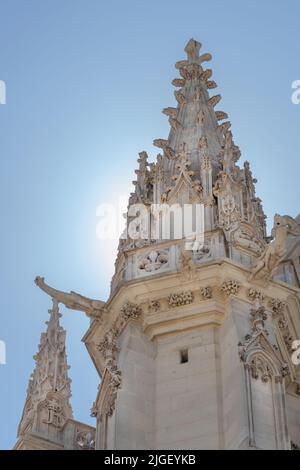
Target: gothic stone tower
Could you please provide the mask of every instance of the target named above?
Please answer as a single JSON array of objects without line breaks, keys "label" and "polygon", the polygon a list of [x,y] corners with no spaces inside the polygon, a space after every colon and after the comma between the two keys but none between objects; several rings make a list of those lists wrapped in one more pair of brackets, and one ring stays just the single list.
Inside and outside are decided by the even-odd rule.
[{"label": "gothic stone tower", "polygon": [[[84,311],[91,319],[90,326],[83,339],[93,362],[101,378],[101,384],[92,411],[96,419],[96,449],[287,449],[300,444],[300,373],[294,341],[300,338],[300,217],[275,216],[272,237],[266,235],[265,217],[248,162],[239,167],[240,151],[234,144],[227,113],[214,110],[222,97],[209,94],[218,85],[211,79],[212,71],[203,65],[212,58],[209,53],[200,55],[201,44],[191,39],[185,49],[188,58],[175,64],[180,77],[173,80],[177,107],[164,108],[171,127],[168,139],[156,139],[153,144],[162,150],[154,163],[149,163],[146,152],[140,152],[134,192],[130,196],[127,217],[127,228],[133,221],[137,232],[121,238],[109,300],[105,302],[89,299],[74,293],[67,294],[49,287],[41,277],[36,282],[47,293],[70,308]],[[152,210],[154,204],[174,205],[199,204],[203,209],[204,237],[200,241],[196,232],[189,250],[184,239],[162,237]],[[132,207],[141,203],[146,209],[151,230],[149,237],[144,237]],[[160,235],[153,237],[153,228]]]}]

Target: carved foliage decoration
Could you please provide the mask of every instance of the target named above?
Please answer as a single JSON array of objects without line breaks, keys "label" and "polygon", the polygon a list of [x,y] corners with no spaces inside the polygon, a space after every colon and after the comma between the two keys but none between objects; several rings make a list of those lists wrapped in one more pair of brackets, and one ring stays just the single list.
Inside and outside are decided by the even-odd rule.
[{"label": "carved foliage decoration", "polygon": [[289,353],[292,353],[293,349],[292,348],[292,344],[294,339],[293,335],[290,330],[290,328],[287,317],[287,313],[286,308],[287,306],[285,302],[279,299],[272,298],[270,301],[270,306],[272,310],[274,318],[277,323],[280,333],[283,339]]},{"label": "carved foliage decoration", "polygon": [[190,291],[186,291],[184,292],[171,294],[168,299],[169,305],[172,307],[176,307],[190,304],[193,302],[194,298],[193,293]]},{"label": "carved foliage decoration", "polygon": [[259,378],[264,382],[268,382],[272,377],[272,371],[268,363],[262,357],[258,356],[254,356],[253,358],[248,365],[249,369],[250,367],[251,374],[254,379],[259,379]]},{"label": "carved foliage decoration", "polygon": [[253,302],[261,302],[264,300],[264,296],[263,294],[260,290],[252,288],[251,287],[248,291],[248,298]]},{"label": "carved foliage decoration", "polygon": [[138,261],[138,269],[143,272],[147,272],[149,273],[160,270],[160,269],[168,264],[168,252],[165,250],[161,250],[157,251],[153,250],[151,252],[147,254],[140,257]]},{"label": "carved foliage decoration", "polygon": [[234,280],[227,280],[226,282],[225,280],[221,287],[221,291],[227,295],[228,296],[236,296],[239,292],[241,285],[238,281]]},{"label": "carved foliage decoration", "polygon": [[209,286],[204,287],[200,288],[200,293],[202,297],[203,300],[207,300],[212,298],[212,288]]},{"label": "carved foliage decoration", "polygon": [[[117,362],[117,354],[119,351],[117,344],[118,337],[128,321],[138,319],[142,313],[142,310],[140,306],[129,301],[127,301],[122,307],[120,311],[121,314],[118,316],[112,327],[105,335],[102,341],[97,346],[98,351],[102,354],[105,362],[105,370],[104,374],[105,378],[104,382],[105,384],[105,397],[102,401],[101,410],[99,411],[96,402],[92,408],[92,416],[97,416],[100,412],[100,418],[101,420],[103,415],[111,417],[115,408],[115,403],[118,389],[121,387],[122,379],[121,371],[118,369]],[[101,383],[100,392],[102,391],[102,385]]]},{"label": "carved foliage decoration", "polygon": [[128,301],[123,305],[123,306],[121,309],[121,313],[125,321],[129,320],[130,319],[136,319],[140,316],[142,312],[141,308],[137,305]]}]

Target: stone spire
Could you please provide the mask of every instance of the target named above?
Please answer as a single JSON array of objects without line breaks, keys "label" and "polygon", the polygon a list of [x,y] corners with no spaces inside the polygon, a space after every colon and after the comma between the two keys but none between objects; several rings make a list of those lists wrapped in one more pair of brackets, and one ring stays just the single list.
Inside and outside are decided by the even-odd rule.
[{"label": "stone spire", "polygon": [[18,436],[22,438],[32,433],[40,435],[46,438],[56,439],[66,420],[73,417],[72,410],[69,400],[71,396],[71,392],[70,385],[71,381],[68,377],[68,368],[65,344],[66,332],[60,325],[59,320],[61,314],[59,313],[58,302],[53,299],[53,307],[49,310],[50,318],[47,322],[47,330],[41,336],[38,352],[34,357],[36,364],[34,371],[29,381],[26,400],[22,416],[18,430]]},{"label": "stone spire", "polygon": [[[168,140],[156,139],[153,144],[163,150],[166,157],[171,160],[174,158],[185,148],[188,153],[193,165],[199,164],[205,150],[213,161],[218,162],[220,152],[224,144],[224,134],[230,127],[230,121],[220,125],[219,122],[228,118],[227,114],[221,111],[215,111],[215,107],[221,101],[221,96],[217,94],[210,96],[208,91],[215,89],[218,85],[211,79],[212,73],[212,69],[204,69],[204,63],[211,60],[212,56],[207,53],[200,55],[201,43],[191,39],[186,46],[187,60],[182,60],[176,63],[175,66],[181,77],[173,80],[172,84],[179,89],[174,92],[177,103],[177,107],[167,107],[162,112],[168,116],[171,128]],[[172,164],[168,165],[173,168]]]},{"label": "stone spire", "polygon": [[138,161],[137,178],[134,182],[135,189],[129,200],[129,206],[140,203],[147,207],[144,219],[148,232],[148,238],[144,237],[144,232],[134,210],[127,214],[127,225],[137,224],[136,237],[123,237],[120,241],[112,292],[123,282],[149,273],[144,273],[138,268],[133,268],[138,258],[137,252],[149,245],[157,247],[173,239],[158,235],[159,221],[155,214],[155,207],[161,206],[161,213],[168,214],[166,207],[184,206],[191,204],[201,205],[202,214],[201,227],[193,237],[204,240],[201,250],[198,243],[193,246],[194,256],[194,260],[197,264],[222,257],[238,261],[247,259],[248,267],[252,267],[265,248],[267,242],[265,217],[261,203],[255,192],[255,182],[247,162],[241,168],[238,164],[241,154],[239,147],[235,145],[228,116],[224,111],[215,109],[221,99],[221,95],[213,92],[217,85],[212,78],[212,70],[205,67],[205,63],[213,59],[209,53],[200,53],[202,45],[192,38],[185,47],[187,58],[174,64],[180,75],[171,82],[176,87],[175,96],[178,106],[164,108],[163,113],[168,117],[171,128],[167,139],[158,138],[152,143],[161,150],[155,163],[148,163],[147,152],[140,152]]}]

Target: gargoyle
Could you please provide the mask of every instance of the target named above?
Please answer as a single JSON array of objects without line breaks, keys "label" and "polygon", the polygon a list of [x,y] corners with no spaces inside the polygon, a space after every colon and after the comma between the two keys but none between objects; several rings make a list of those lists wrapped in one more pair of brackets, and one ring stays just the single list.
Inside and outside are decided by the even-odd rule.
[{"label": "gargoyle", "polygon": [[105,309],[105,302],[97,300],[90,299],[72,291],[70,293],[66,293],[55,289],[46,284],[43,277],[37,276],[35,279],[35,284],[42,290],[58,302],[64,304],[67,308],[80,311],[85,312],[88,317],[93,318],[100,318]]},{"label": "gargoyle", "polygon": [[264,278],[266,279],[271,277],[274,271],[279,266],[280,262],[284,260],[288,250],[294,237],[300,237],[300,215],[295,219],[289,216],[281,216],[276,214],[274,218],[274,225],[272,231],[272,235],[273,239],[263,252],[253,272],[250,277],[250,280],[257,278]]}]

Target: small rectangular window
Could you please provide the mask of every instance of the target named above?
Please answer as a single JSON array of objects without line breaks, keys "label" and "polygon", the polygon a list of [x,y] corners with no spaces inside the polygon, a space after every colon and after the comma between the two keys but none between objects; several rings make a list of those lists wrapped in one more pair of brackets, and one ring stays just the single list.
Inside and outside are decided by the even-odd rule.
[{"label": "small rectangular window", "polygon": [[189,359],[188,356],[188,349],[184,349],[180,351],[180,363],[182,364],[187,363]]}]

